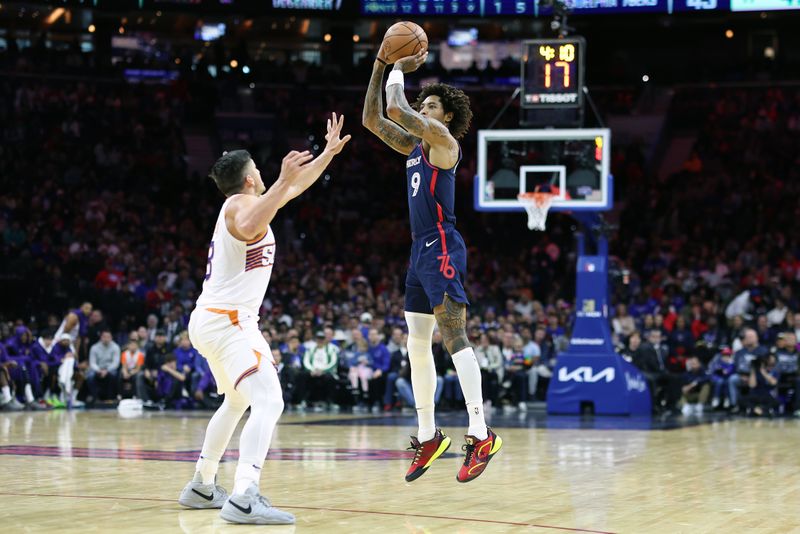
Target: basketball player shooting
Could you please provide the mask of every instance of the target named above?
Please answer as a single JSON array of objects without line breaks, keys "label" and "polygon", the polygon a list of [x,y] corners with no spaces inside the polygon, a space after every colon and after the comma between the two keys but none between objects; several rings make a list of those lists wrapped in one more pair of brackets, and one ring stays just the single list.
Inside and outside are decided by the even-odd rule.
[{"label": "basketball player shooting", "polygon": [[[275,258],[276,244],[270,225],[280,208],[311,186],[350,139],[350,135],[340,138],[344,118],[333,114],[327,124],[326,147],[316,159],[308,152],[291,151],[283,160],[279,177],[267,191],[258,169],[247,151],[239,150],[226,153],[213,165],[210,175],[227,198],[221,208],[210,246],[205,281],[188,326],[190,340],[208,362],[224,401],[209,422],[194,477],[181,492],[178,503],[189,508],[222,508],[220,516],[228,522],[247,524],[294,524],[295,516],[271,506],[259,493],[260,476],[275,426],[284,407],[281,388],[271,350],[258,328],[258,313],[268,286]],[[251,411],[240,436],[239,455],[232,496],[215,483],[219,462],[240,419],[249,406]]]},{"label": "basketball player shooting", "polygon": [[454,225],[455,171],[462,155],[457,141],[467,132],[472,115],[468,97],[461,91],[446,84],[432,84],[423,88],[413,108],[407,101],[404,92],[404,75],[418,69],[426,60],[427,52],[424,47],[415,55],[396,60],[386,83],[387,106],[386,113],[391,120],[383,116],[381,85],[388,56],[385,41],[374,64],[363,112],[362,124],[393,149],[406,156],[407,191],[412,237],[411,260],[406,279],[405,316],[409,331],[408,346],[412,383],[418,419],[418,435],[410,442],[416,453],[404,479],[410,482],[420,477],[440,455],[449,448],[451,441],[434,423],[434,399],[436,376],[432,351],[433,326],[438,325],[457,371],[469,416],[469,426],[465,440],[465,459],[456,477],[459,482],[468,482],[478,477],[502,445],[502,440],[485,424],[479,365],[466,334],[466,310],[468,303],[464,286],[466,271],[466,245]]}]

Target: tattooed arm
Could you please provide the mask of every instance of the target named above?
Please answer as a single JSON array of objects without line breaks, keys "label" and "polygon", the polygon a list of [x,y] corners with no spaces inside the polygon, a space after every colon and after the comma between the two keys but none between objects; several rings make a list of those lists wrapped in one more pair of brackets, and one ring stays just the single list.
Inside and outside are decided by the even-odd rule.
[{"label": "tattooed arm", "polygon": [[362,119],[362,124],[390,147],[404,155],[410,154],[419,142],[418,139],[383,116],[382,82],[385,65],[376,59],[374,66],[364,104]]},{"label": "tattooed arm", "polygon": [[454,301],[450,296],[445,293],[443,303],[433,309],[437,324],[442,334],[444,344],[451,356],[452,355],[471,346],[466,333],[466,304]]},{"label": "tattooed arm", "polygon": [[[393,84],[386,87],[387,97],[387,116],[410,133],[426,141],[430,145],[429,158],[432,164],[438,167],[446,169],[452,168],[458,162],[459,150],[457,142],[450,133],[446,125],[437,120],[428,118],[415,110],[410,106],[406,98],[403,85],[399,84]],[[394,70],[400,70],[404,72],[412,72],[425,62],[427,51],[423,49],[418,54],[397,61],[394,66]],[[422,106],[441,107],[441,103],[437,101],[431,102],[426,101]]]}]

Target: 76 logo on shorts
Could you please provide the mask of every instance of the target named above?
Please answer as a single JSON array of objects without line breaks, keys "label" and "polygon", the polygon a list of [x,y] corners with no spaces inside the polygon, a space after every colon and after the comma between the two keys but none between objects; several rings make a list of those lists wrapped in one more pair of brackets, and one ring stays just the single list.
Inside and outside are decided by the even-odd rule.
[{"label": "76 logo on shorts", "polygon": [[456,271],[454,267],[450,265],[450,254],[446,255],[441,255],[437,257],[441,262],[439,270],[445,278],[450,279],[454,278]]}]

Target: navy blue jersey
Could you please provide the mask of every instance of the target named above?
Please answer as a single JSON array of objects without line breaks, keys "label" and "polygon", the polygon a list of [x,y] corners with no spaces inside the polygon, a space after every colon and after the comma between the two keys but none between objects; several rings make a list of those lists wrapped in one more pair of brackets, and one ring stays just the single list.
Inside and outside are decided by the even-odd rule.
[{"label": "navy blue jersey", "polygon": [[455,190],[455,172],[461,157],[461,152],[459,147],[459,159],[451,169],[440,169],[428,163],[420,142],[408,157],[407,162],[407,179],[409,212],[412,235],[417,236],[423,235],[433,229],[440,228],[443,223],[455,224],[454,202]]}]

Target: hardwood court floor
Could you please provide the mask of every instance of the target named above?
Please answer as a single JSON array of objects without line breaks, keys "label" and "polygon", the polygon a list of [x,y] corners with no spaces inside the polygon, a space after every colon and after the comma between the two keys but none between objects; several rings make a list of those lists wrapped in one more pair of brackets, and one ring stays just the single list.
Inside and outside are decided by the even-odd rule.
[{"label": "hardwood court floor", "polygon": [[[262,476],[261,490],[277,505],[296,514],[298,523],[292,527],[244,527],[228,525],[213,511],[182,510],[175,499],[191,475],[209,413],[147,413],[139,419],[121,419],[115,411],[57,413],[0,413],[0,530],[4,532],[110,532],[116,534],[166,532],[206,533],[219,532],[378,532],[383,533],[588,532],[685,533],[800,532],[800,422],[789,420],[728,420],[672,430],[617,430],[574,428],[511,428],[496,420],[494,426],[506,444],[481,478],[465,486],[456,482],[463,426],[445,425],[456,445],[418,481],[407,485],[402,478],[409,462],[403,451],[413,418],[386,418],[379,416],[284,415]],[[220,482],[230,489],[236,461],[228,460],[221,465]]]}]

